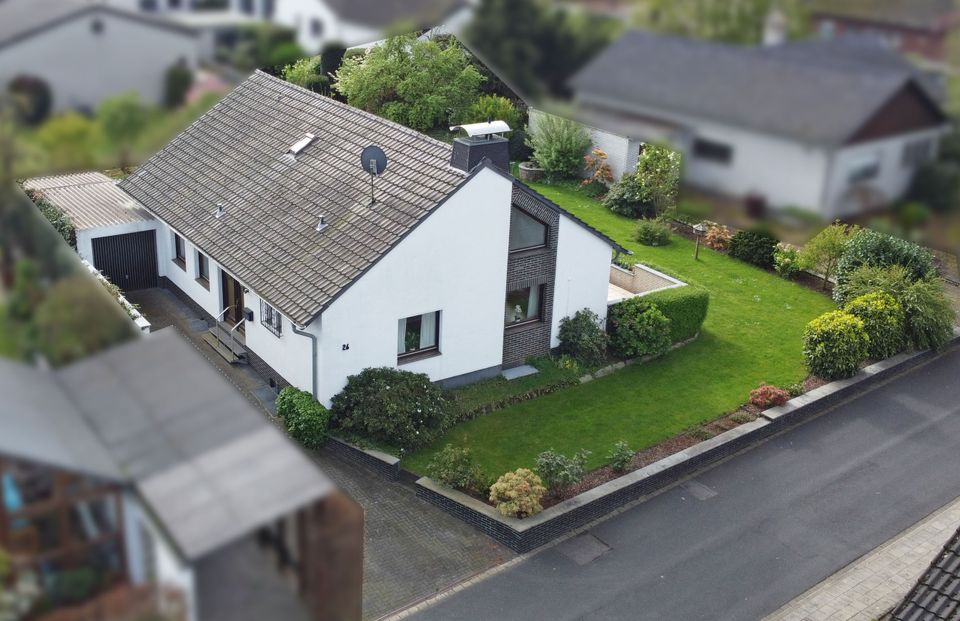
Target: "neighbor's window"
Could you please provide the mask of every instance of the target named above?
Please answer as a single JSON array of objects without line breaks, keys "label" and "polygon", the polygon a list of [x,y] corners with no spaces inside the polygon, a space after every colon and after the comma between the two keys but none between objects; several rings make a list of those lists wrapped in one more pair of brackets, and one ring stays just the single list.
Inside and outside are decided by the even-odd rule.
[{"label": "neighbor's window", "polygon": [[543,296],[543,285],[510,291],[506,294],[505,305],[505,322],[507,326],[540,320],[541,316],[541,303]]},{"label": "neighbor's window", "polygon": [[312,37],[320,37],[323,33],[323,22],[316,18],[315,18],[310,21],[310,29]]},{"label": "neighbor's window", "polygon": [[276,336],[280,336],[282,332],[282,316],[272,306],[261,300],[261,311],[260,315],[261,324]]},{"label": "neighbor's window", "polygon": [[185,269],[186,263],[185,241],[182,237],[175,233],[173,234],[174,240],[174,245],[175,255],[174,262],[178,264],[181,268]]},{"label": "neighbor's window", "polygon": [[510,234],[510,243],[509,248],[510,252],[539,248],[546,246],[547,226],[541,222],[516,207],[512,207],[511,211]]},{"label": "neighbor's window", "polygon": [[880,169],[880,159],[878,154],[875,153],[862,156],[854,161],[849,168],[848,179],[851,183],[866,181],[874,178],[878,176]]},{"label": "neighbor's window", "polygon": [[405,318],[398,320],[398,330],[397,353],[400,358],[422,353],[438,351],[440,320],[440,310],[415,316]]},{"label": "neighbor's window", "polygon": [[733,153],[732,147],[726,144],[700,138],[695,138],[693,145],[693,154],[695,158],[701,159],[723,164],[728,164],[732,161]]},{"label": "neighbor's window", "polygon": [[932,139],[924,138],[907,143],[903,148],[902,159],[903,166],[912,168],[920,165],[932,159],[933,151],[933,143]]},{"label": "neighbor's window", "polygon": [[200,283],[209,288],[209,264],[208,257],[198,251],[197,254],[197,279]]}]

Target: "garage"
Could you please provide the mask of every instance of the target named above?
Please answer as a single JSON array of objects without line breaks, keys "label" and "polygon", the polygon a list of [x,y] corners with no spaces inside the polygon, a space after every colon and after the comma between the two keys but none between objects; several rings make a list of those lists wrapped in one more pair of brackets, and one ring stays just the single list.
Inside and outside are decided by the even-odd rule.
[{"label": "garage", "polygon": [[101,173],[80,173],[32,179],[24,182],[24,189],[41,194],[48,202],[65,213],[76,229],[77,251],[81,258],[91,264],[113,283],[125,291],[156,287],[158,283],[158,268],[156,230],[159,223],[131,198],[117,187],[114,180]]}]

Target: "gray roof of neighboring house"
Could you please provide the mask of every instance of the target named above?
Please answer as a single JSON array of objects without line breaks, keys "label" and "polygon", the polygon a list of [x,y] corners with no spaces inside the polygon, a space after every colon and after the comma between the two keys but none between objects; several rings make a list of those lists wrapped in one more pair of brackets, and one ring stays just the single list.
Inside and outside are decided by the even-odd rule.
[{"label": "gray roof of neighboring house", "polygon": [[915,28],[934,29],[942,25],[945,18],[958,11],[953,0],[817,0],[811,4],[810,12],[815,15],[843,17],[867,21],[888,23],[900,26]]},{"label": "gray roof of neighboring house", "polygon": [[[169,328],[46,374],[38,382],[26,384],[24,380],[42,372],[8,362],[14,374],[0,373],[0,451],[90,473],[100,460],[96,473],[132,483],[183,555],[192,561],[255,530],[260,526],[330,494],[335,487],[316,465],[259,412],[174,329]],[[52,437],[33,431],[37,420],[47,421],[44,428]],[[58,464],[49,460],[50,455],[63,455]],[[37,390],[23,390],[25,384]]]},{"label": "gray roof of neighboring house", "polygon": [[81,173],[30,179],[23,183],[24,190],[38,192],[52,204],[65,212],[77,230],[84,230],[107,226],[152,220],[152,216],[116,186],[115,182],[104,174],[96,172]]},{"label": "gray roof of neighboring house", "polygon": [[571,84],[581,100],[621,109],[632,106],[644,110],[659,110],[706,119],[815,144],[839,144],[854,134],[885,103],[912,81],[920,84],[911,68],[892,61],[878,46],[871,57],[862,47],[829,54],[821,44],[790,44],[780,48],[742,47],[632,30],[606,49],[573,77]]},{"label": "gray roof of neighboring house", "polygon": [[910,592],[891,614],[890,618],[894,621],[957,621],[960,617],[960,530],[958,530],[937,556]]},{"label": "gray roof of neighboring house", "polygon": [[396,24],[412,22],[414,26],[420,28],[440,25],[446,18],[469,5],[465,0],[324,0],[331,10],[344,20],[377,28],[386,28]]},{"label": "gray roof of neighboring house", "polygon": [[0,48],[85,14],[98,11],[174,31],[187,35],[194,36],[194,31],[164,17],[126,10],[109,4],[104,0],[0,0]]}]

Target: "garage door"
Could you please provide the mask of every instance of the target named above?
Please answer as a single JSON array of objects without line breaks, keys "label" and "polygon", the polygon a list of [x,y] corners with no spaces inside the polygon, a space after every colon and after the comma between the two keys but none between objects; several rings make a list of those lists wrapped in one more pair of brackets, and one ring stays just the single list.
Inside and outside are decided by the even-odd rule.
[{"label": "garage door", "polygon": [[112,282],[125,291],[156,287],[158,280],[155,230],[92,239],[94,266]]}]

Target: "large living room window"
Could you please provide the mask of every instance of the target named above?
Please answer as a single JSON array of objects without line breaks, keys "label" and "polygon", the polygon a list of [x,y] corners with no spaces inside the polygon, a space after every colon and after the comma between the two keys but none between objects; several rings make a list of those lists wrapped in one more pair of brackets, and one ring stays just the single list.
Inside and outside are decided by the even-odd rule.
[{"label": "large living room window", "polygon": [[175,253],[174,262],[183,269],[186,269],[186,256],[185,241],[179,234],[173,233],[174,245],[174,251]]},{"label": "large living room window", "polygon": [[440,311],[435,311],[398,320],[398,332],[397,351],[399,360],[414,358],[430,354],[439,353]]},{"label": "large living room window", "polygon": [[276,336],[280,336],[282,332],[282,316],[272,306],[261,300],[261,314],[260,316],[261,324]]},{"label": "large living room window", "polygon": [[544,287],[541,285],[510,291],[506,294],[505,307],[505,326],[510,326],[533,322],[541,320],[541,311]]},{"label": "large living room window", "polygon": [[511,207],[510,240],[509,248],[510,252],[514,252],[545,247],[547,236],[547,226],[541,222],[516,207]]}]

